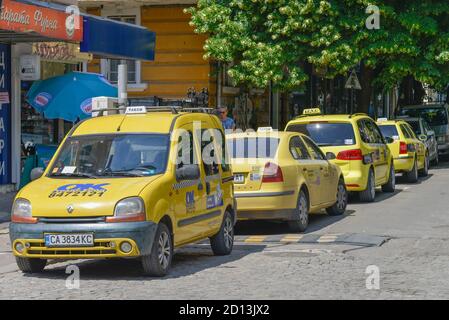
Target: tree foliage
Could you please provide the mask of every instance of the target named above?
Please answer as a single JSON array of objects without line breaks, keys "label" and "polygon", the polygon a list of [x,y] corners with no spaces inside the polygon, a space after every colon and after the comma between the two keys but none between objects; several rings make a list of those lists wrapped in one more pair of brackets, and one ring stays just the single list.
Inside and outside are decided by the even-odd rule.
[{"label": "tree foliage", "polygon": [[[304,67],[304,62],[308,62],[318,69],[326,71],[326,77],[331,78],[339,74],[345,74],[360,62],[376,71],[375,84],[385,87],[391,87],[408,75],[439,88],[445,87],[449,82],[449,0],[385,0],[381,1],[355,0],[199,0],[196,6],[187,10],[192,16],[191,22],[197,33],[207,34],[208,38],[205,45],[205,58],[234,63],[229,70],[230,76],[239,84],[245,84],[261,88],[267,87],[271,81],[279,90],[290,90],[304,83],[308,79]],[[380,29],[368,29],[365,23],[370,14],[365,11],[369,5],[376,5],[380,10]]]}]

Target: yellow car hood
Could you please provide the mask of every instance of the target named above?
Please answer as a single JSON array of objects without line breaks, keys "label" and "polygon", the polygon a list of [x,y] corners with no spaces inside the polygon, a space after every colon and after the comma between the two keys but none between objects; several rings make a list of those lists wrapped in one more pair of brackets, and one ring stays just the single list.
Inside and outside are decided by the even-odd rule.
[{"label": "yellow car hood", "polygon": [[83,217],[112,216],[116,203],[122,199],[129,197],[138,196],[145,187],[161,176],[150,177],[142,177],[103,179],[57,179],[44,177],[33,182],[26,186],[17,197],[26,199],[31,202],[32,210],[32,216],[37,217]]}]

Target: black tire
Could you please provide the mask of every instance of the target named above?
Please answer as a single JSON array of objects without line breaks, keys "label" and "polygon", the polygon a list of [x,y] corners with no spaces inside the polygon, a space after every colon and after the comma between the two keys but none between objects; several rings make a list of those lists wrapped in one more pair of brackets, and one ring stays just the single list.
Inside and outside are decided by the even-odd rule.
[{"label": "black tire", "polygon": [[419,171],[419,176],[422,177],[427,177],[429,173],[430,160],[429,159],[428,155],[426,155],[425,158],[424,164],[424,168]]},{"label": "black tire", "polygon": [[348,202],[348,194],[344,180],[340,179],[339,183],[337,187],[337,200],[336,202],[332,207],[326,208],[328,215],[333,216],[337,216],[341,215],[345,213]]},{"label": "black tire", "polygon": [[438,166],[439,164],[439,158],[438,151],[435,158],[432,162],[432,166]]},{"label": "black tire", "polygon": [[382,191],[387,193],[391,193],[395,192],[396,180],[395,174],[395,170],[392,162],[390,170],[390,173],[388,182],[384,185],[382,185]]},{"label": "black tire", "polygon": [[214,236],[210,238],[210,242],[213,253],[217,256],[223,256],[231,254],[233,249],[234,241],[234,221],[232,215],[227,210],[224,215],[222,224],[219,232]]},{"label": "black tire", "polygon": [[375,179],[373,169],[370,169],[368,179],[367,186],[365,190],[359,193],[359,197],[361,201],[366,202],[374,202],[376,193],[375,183]]},{"label": "black tire", "polygon": [[173,242],[171,233],[168,227],[164,223],[160,223],[158,227],[150,255],[141,256],[141,260],[144,274],[148,276],[161,277],[167,275],[170,268],[173,256]]},{"label": "black tire", "polygon": [[28,258],[16,257],[16,262],[20,270],[24,273],[30,274],[33,273],[42,273],[47,263],[47,260],[45,259]]},{"label": "black tire", "polygon": [[416,183],[418,180],[418,172],[417,161],[415,157],[414,164],[414,165],[411,171],[406,173],[405,172],[405,176],[408,182],[411,183]]},{"label": "black tire", "polygon": [[298,197],[298,201],[295,215],[296,219],[288,222],[289,227],[292,232],[303,232],[307,229],[309,221],[309,200],[307,196],[303,190],[301,190]]}]

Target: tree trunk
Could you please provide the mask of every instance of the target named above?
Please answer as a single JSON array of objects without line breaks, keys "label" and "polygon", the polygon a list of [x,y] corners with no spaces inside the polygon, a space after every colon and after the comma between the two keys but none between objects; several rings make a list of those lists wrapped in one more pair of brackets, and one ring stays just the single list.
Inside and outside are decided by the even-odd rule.
[{"label": "tree trunk", "polygon": [[362,89],[358,91],[357,98],[357,112],[369,114],[369,108],[373,91],[373,85],[372,85],[374,77],[374,71],[372,68],[368,67],[362,63],[361,70],[360,78],[360,82]]}]

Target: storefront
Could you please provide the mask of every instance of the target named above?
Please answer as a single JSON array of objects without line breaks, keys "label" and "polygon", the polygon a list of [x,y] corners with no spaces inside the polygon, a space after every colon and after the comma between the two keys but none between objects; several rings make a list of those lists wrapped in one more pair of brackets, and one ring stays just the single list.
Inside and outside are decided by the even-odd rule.
[{"label": "storefront", "polygon": [[[93,54],[103,57],[114,57],[126,59],[146,59],[151,60],[154,56],[155,34],[144,28],[135,28],[131,25],[74,13],[67,13],[66,7],[34,0],[3,0],[0,16],[0,193],[11,191],[17,188],[20,182],[22,166],[20,161],[26,152],[26,146],[33,144],[57,145],[74,124],[60,119],[52,120],[46,119],[26,102],[25,96],[34,81],[41,80],[75,71],[85,72]],[[142,49],[135,49],[139,44],[139,38],[148,44]],[[28,57],[32,63],[24,64],[24,57]],[[104,36],[103,41],[98,41],[98,34]],[[119,37],[114,39],[113,34]]]}]

